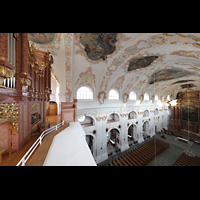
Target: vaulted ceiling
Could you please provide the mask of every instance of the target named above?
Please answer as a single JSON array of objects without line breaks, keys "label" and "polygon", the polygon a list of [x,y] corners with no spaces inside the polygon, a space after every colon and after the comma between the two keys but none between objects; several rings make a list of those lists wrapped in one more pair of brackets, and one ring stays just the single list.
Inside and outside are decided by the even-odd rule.
[{"label": "vaulted ceiling", "polygon": [[[77,55],[82,55],[87,62],[88,66],[91,66],[97,76],[97,89],[101,92],[110,90],[111,87],[121,90],[123,94],[129,94],[130,91],[135,90],[140,95],[148,92],[152,95],[156,93],[160,96],[169,94],[175,96],[177,92],[184,91],[186,86],[187,87],[192,85],[194,90],[200,90],[200,59],[199,61],[200,53],[200,33],[148,33],[144,34],[140,33],[120,33],[117,35],[116,50],[110,55],[108,55],[106,60],[91,61],[83,51],[81,51],[81,46],[79,43],[79,34],[76,34],[76,44],[80,49],[76,50]],[[141,67],[142,66],[142,62],[131,71],[127,71],[131,60],[144,58],[149,56],[159,56],[150,65]],[[82,70],[82,64],[77,69],[77,71]],[[181,87],[184,83],[179,81],[185,81],[185,87]]]},{"label": "vaulted ceiling", "polygon": [[[147,92],[152,96],[158,94],[160,99],[164,94],[165,98],[169,94],[175,97],[177,93],[185,90],[185,88],[190,87],[195,90],[200,90],[200,33],[139,33],[97,34],[86,34],[74,33],[74,44],[72,52],[73,62],[73,78],[72,83],[73,87],[84,82],[92,85],[95,89],[101,103],[101,94],[103,95],[102,100],[111,88],[116,88],[125,98],[133,90],[140,96]],[[81,82],[80,80],[87,74],[89,76]],[[92,81],[87,81],[90,75]]]}]

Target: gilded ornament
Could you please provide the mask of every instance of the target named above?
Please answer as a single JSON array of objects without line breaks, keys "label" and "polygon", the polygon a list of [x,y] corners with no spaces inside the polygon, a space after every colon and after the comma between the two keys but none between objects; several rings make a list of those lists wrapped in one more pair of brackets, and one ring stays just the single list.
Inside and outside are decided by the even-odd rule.
[{"label": "gilded ornament", "polygon": [[18,115],[18,103],[3,103],[5,104],[0,104],[0,123],[8,122],[12,123],[15,129],[16,133],[18,132],[18,121],[17,123]]},{"label": "gilded ornament", "polygon": [[31,111],[34,111],[35,109],[35,104],[31,104]]},{"label": "gilded ornament", "polygon": [[18,33],[13,33],[14,38],[17,40],[18,38]]}]

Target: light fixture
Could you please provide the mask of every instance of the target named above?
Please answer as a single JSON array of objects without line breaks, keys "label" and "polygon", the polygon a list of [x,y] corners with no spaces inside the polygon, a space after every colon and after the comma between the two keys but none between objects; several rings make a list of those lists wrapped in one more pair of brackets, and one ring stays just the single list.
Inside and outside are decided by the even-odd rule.
[{"label": "light fixture", "polygon": [[168,103],[172,106],[176,106],[177,104],[177,99],[171,101]]},{"label": "light fixture", "polygon": [[159,100],[157,103],[157,105],[161,106],[162,104],[163,103]]},{"label": "light fixture", "polygon": [[136,101],[136,105],[138,105],[142,102],[139,100],[138,100]]}]

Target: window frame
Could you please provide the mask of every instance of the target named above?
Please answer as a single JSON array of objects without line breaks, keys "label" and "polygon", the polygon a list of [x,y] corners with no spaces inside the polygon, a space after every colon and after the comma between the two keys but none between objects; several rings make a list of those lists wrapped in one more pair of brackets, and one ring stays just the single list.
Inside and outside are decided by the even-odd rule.
[{"label": "window frame", "polygon": [[[150,97],[148,93],[147,93],[145,93],[144,96],[144,101],[149,101],[150,101]],[[148,95],[148,99],[149,100],[145,99],[145,95],[147,94]]]},{"label": "window frame", "polygon": [[[129,94],[129,100],[133,101],[137,101],[137,100],[137,95],[135,91],[131,91]],[[136,99],[130,99],[130,94],[133,93],[135,94],[135,97]]]},{"label": "window frame", "polygon": [[[159,99],[157,93],[154,98],[154,101],[158,101]],[[157,96],[157,100],[156,98]]]},{"label": "window frame", "polygon": [[[119,92],[115,89],[110,89],[109,93],[108,94],[108,100],[120,101],[119,100]],[[118,96],[118,99],[111,99],[109,98],[110,94],[110,93],[112,90],[117,92]]]},{"label": "window frame", "polygon": [[[86,86],[82,86],[78,88],[76,92],[76,97],[78,101],[93,101],[94,99],[94,93],[92,89],[90,87]],[[91,90],[92,95],[92,99],[79,99],[78,96],[78,91],[82,88],[88,88],[89,90],[90,92]]]}]

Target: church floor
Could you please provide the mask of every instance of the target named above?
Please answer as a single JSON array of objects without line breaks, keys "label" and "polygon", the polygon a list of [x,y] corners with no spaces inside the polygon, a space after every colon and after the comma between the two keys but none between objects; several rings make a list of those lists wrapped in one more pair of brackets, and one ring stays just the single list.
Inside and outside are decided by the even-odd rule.
[{"label": "church floor", "polygon": [[[37,130],[32,136],[24,145],[20,150],[12,153],[10,158],[8,153],[2,155],[2,164],[0,166],[16,166],[16,165],[28,150],[34,143],[36,141],[40,134]],[[53,115],[49,116],[46,116],[46,117],[50,122],[50,126],[53,126],[61,122],[61,115]]]},{"label": "church floor", "polygon": [[36,135],[34,136],[32,136],[19,151],[14,152],[10,155],[12,156],[10,158],[8,153],[2,155],[2,164],[0,166],[16,166],[16,165],[28,150],[34,143],[37,140],[38,136]]},{"label": "church floor", "polygon": [[[175,136],[171,135],[166,135],[166,139],[161,138],[160,134],[156,134],[156,137],[161,140],[170,144],[170,146],[163,152],[146,166],[173,166],[173,165],[181,154],[182,154],[183,151],[188,149],[188,145],[187,145],[183,143],[176,142],[174,139]],[[200,144],[194,143],[190,148],[192,152],[198,156],[200,156]]]},{"label": "church floor", "polygon": [[46,116],[46,118],[49,122],[50,120],[50,126],[53,126],[58,124],[61,123],[61,115],[50,115]]},{"label": "church floor", "polygon": [[[176,136],[170,135],[166,135],[166,139],[161,138],[160,134],[157,133],[154,137],[167,143],[169,143],[169,147],[163,152],[159,155],[153,160],[149,163],[148,162],[147,166],[173,166],[173,165],[181,154],[182,154],[183,151],[188,149],[188,145],[180,143],[174,140],[174,137]],[[129,149],[123,152],[121,152],[109,157],[108,159],[96,165],[99,166],[104,166],[113,160],[117,159],[128,152],[131,151],[138,146],[139,146],[143,143],[141,143],[130,147]],[[194,143],[190,148],[192,152],[198,156],[200,156],[200,144]],[[144,140],[144,142],[145,142],[151,138]]]}]

